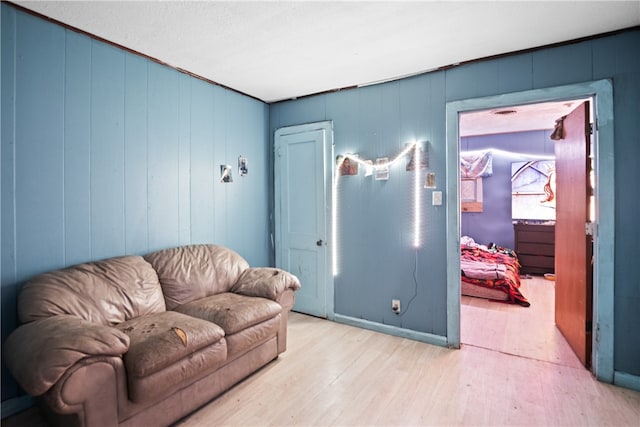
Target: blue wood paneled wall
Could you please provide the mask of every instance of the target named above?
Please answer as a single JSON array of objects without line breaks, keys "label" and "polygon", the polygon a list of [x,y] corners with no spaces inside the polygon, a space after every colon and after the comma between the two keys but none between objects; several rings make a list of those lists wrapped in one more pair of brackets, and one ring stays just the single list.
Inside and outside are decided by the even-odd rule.
[{"label": "blue wood paneled wall", "polygon": [[[636,197],[640,171],[636,164],[640,156],[640,54],[640,31],[636,30],[573,44],[468,64],[383,84],[277,103],[271,106],[271,129],[313,121],[334,120],[335,154],[354,153],[373,159],[397,153],[405,143],[415,139],[429,141],[429,168],[436,173],[437,189],[443,189],[445,157],[445,110],[447,102],[603,79],[613,79],[614,94],[616,214],[615,221],[615,322],[614,367],[616,371],[640,376],[640,310],[640,280],[631,258],[637,252],[640,230],[636,216],[640,209],[640,198]],[[424,246],[415,254],[406,235],[410,227],[410,200],[413,189],[408,176],[401,170],[392,170],[389,182],[377,182],[361,176],[342,179],[339,190],[340,273],[335,278],[335,310],[338,314],[438,335],[446,336],[446,284],[445,230],[447,226],[444,208],[431,206],[429,196],[424,199]],[[417,296],[403,317],[396,316],[389,308],[391,297],[407,301],[414,294],[413,271],[418,279]]]},{"label": "blue wood paneled wall", "polygon": [[[1,226],[2,339],[16,326],[16,291],[25,280],[38,273],[86,261],[127,254],[140,254],[171,246],[195,243],[218,243],[235,249],[253,265],[270,265],[272,255],[269,231],[270,176],[268,123],[269,107],[264,103],[186,75],[169,68],[24,13],[2,3],[2,66]],[[220,164],[231,164],[235,170],[234,183],[219,184]],[[3,371],[2,400],[15,396],[15,385]],[[242,178],[237,175],[237,159],[242,154],[249,159],[249,174]]]},{"label": "blue wood paneled wall", "polygon": [[[445,230],[445,206],[431,206],[430,191],[421,191],[423,219],[421,228],[423,247],[416,251],[413,247],[414,174],[405,170],[407,158],[391,167],[389,181],[378,181],[364,175],[341,177],[338,190],[338,274],[335,278],[334,309],[337,314],[437,335],[446,335],[445,286],[446,279]],[[443,190],[444,183],[445,127],[445,73],[430,73],[417,78],[406,79],[386,84],[338,92],[271,105],[271,121],[273,129],[289,125],[322,120],[334,120],[335,154],[356,153],[363,159],[394,158],[411,141],[428,141],[429,171],[435,172],[438,189]],[[398,316],[390,311],[391,298],[402,300],[404,315]]]}]

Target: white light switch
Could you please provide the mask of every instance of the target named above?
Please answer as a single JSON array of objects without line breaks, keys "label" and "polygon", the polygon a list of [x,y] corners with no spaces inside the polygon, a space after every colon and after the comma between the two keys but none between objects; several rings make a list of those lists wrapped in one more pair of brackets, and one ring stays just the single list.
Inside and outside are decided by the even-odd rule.
[{"label": "white light switch", "polygon": [[432,205],[437,206],[442,205],[442,192],[440,191],[433,191],[432,194]]}]

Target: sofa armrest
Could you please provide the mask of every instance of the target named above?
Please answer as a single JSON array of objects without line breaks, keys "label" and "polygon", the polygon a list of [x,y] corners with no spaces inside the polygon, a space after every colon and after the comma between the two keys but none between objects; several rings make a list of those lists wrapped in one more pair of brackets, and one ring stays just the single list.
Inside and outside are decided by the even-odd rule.
[{"label": "sofa armrest", "polygon": [[244,271],[236,283],[232,286],[231,291],[242,295],[250,296],[261,297],[277,301],[283,292],[289,289],[293,291],[299,290],[301,286],[297,277],[290,273],[280,269],[267,267],[259,267],[257,268],[249,268]]},{"label": "sofa armrest", "polygon": [[37,320],[20,326],[7,338],[4,347],[4,359],[7,366],[21,387],[32,396],[41,395],[51,388],[71,366],[84,358],[91,356],[120,356],[129,349],[129,337],[117,329],[80,319],[74,316],[58,315]]}]

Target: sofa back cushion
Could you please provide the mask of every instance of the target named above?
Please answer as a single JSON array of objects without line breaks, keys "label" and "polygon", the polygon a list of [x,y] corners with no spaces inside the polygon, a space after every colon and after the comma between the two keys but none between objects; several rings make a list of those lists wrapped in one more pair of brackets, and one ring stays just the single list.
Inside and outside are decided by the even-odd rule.
[{"label": "sofa back cushion", "polygon": [[141,315],[165,311],[164,299],[157,275],[152,266],[140,256],[125,256],[81,264],[37,276],[25,284],[20,293],[18,301],[18,314],[21,321],[25,323],[46,317],[63,314],[76,316],[85,320],[109,326],[114,325]]},{"label": "sofa back cushion", "polygon": [[178,306],[198,299],[228,291],[236,282],[244,270],[249,267],[247,261],[234,251],[222,246],[201,244],[171,248],[155,252],[145,256],[146,260],[153,266],[157,273],[163,290],[167,309],[171,310]]}]

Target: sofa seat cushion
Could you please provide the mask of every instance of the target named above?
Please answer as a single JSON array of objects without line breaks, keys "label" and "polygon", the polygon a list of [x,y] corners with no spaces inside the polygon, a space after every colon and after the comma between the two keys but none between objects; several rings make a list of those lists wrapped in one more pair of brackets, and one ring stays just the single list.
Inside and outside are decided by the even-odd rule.
[{"label": "sofa seat cushion", "polygon": [[178,312],[201,319],[207,320],[221,326],[226,335],[232,335],[240,331],[273,318],[281,313],[282,307],[276,302],[260,297],[252,297],[226,292],[187,303],[175,308]]},{"label": "sofa seat cushion", "polygon": [[119,324],[115,327],[130,336],[130,346],[128,352],[124,354],[123,358],[128,375],[135,377],[144,377],[159,371],[194,353],[223,339],[224,335],[223,329],[216,324],[175,312],[169,311],[139,317]]},{"label": "sofa seat cushion", "polygon": [[227,362],[235,359],[261,344],[276,336],[279,330],[282,315],[280,314],[275,317],[255,325],[242,330],[234,334],[225,336],[227,344]]}]

